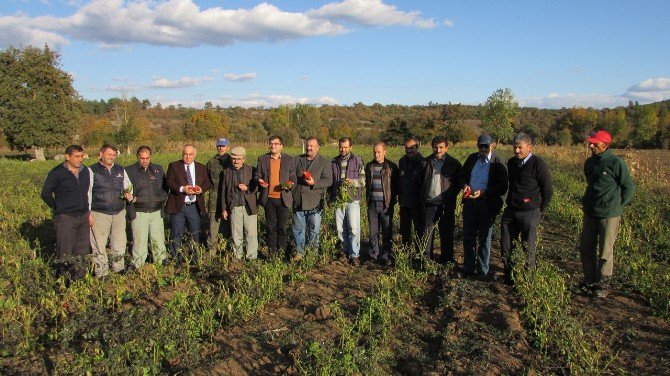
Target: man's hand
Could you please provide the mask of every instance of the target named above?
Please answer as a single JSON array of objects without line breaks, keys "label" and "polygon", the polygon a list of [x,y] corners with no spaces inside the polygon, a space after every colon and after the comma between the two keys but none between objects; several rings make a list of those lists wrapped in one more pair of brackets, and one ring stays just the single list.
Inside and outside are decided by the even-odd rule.
[{"label": "man's hand", "polygon": [[125,200],[129,202],[133,200],[134,197],[131,192],[125,192],[124,195]]},{"label": "man's hand", "polygon": [[228,214],[227,210],[223,209],[225,210],[223,210],[221,215],[224,220],[227,220],[228,218]]},{"label": "man's hand", "polygon": [[312,186],[315,184],[315,181],[311,176],[310,179],[305,179],[304,181],[307,185]]},{"label": "man's hand", "polygon": [[238,183],[238,189],[243,192],[247,192],[248,190],[248,186],[245,184],[240,183],[239,185]]},{"label": "man's hand", "polygon": [[269,185],[265,180],[261,179],[258,180],[259,185],[263,187],[263,188],[267,188]]},{"label": "man's hand", "polygon": [[471,193],[470,198],[475,199],[481,196],[482,192],[481,190],[477,190],[477,191]]},{"label": "man's hand", "polygon": [[92,214],[89,213],[89,227],[93,227],[95,222],[94,218],[93,218]]}]

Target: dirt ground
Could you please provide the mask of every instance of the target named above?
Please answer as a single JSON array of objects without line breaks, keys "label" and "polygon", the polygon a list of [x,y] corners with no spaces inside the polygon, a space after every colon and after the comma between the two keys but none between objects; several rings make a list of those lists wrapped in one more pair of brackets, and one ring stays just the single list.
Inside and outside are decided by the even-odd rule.
[{"label": "dirt ground", "polygon": [[[407,375],[444,375],[565,374],[559,363],[540,354],[524,329],[520,303],[512,288],[501,283],[452,278],[446,273],[423,286],[425,292],[411,307],[412,314],[393,330],[394,354],[385,373]],[[253,319],[222,331],[207,350],[206,361],[197,369],[187,372],[194,375],[258,375],[297,374],[292,357],[299,355],[310,341],[332,341],[336,335],[336,326],[329,305],[337,301],[347,316],[354,316],[363,298],[370,293],[379,275],[389,271],[370,265],[355,267],[337,261],[308,273],[305,280],[288,287],[283,298],[269,305]],[[653,315],[643,298],[624,286],[618,286],[610,297],[597,300],[573,295],[573,314],[582,321],[584,327],[600,331],[609,347],[608,356],[614,354],[614,359],[608,370],[610,374],[670,375],[670,322]],[[566,245],[570,250],[554,261],[575,279],[579,277],[579,263],[574,246]],[[548,224],[544,242],[566,242],[560,230]],[[492,270],[501,275],[502,266],[495,237],[492,253]],[[459,246],[456,254],[463,254]]]}]

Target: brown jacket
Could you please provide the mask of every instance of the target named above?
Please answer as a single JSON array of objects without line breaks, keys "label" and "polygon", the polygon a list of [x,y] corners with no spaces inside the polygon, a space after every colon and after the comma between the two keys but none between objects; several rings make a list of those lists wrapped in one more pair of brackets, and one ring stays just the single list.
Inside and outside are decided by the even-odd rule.
[{"label": "brown jacket", "polygon": [[[169,190],[169,194],[166,206],[167,213],[172,214],[178,214],[184,206],[187,194],[179,191],[182,186],[188,185],[186,175],[184,162],[181,160],[169,163],[166,175],[166,182]],[[195,161],[195,185],[202,187],[202,193],[196,196],[196,201],[200,214],[206,213],[206,208],[204,198],[205,192],[209,190],[211,185],[205,165]]]},{"label": "brown jacket", "polygon": [[[384,198],[384,209],[387,209],[392,206],[395,205],[397,198],[399,183],[399,170],[396,164],[385,158],[381,171],[382,179],[382,186]],[[369,204],[371,194],[373,173],[372,175],[372,166],[375,162],[374,160],[367,163],[365,167],[365,177],[366,181],[365,185],[367,200]]]},{"label": "brown jacket", "polygon": [[[257,214],[257,202],[256,193],[258,189],[257,181],[254,178],[255,169],[245,163],[241,168],[241,183],[248,186],[248,191],[244,194],[245,204],[247,214],[252,215]],[[221,191],[219,194],[221,210],[226,210],[230,216],[233,208],[232,203],[233,195],[238,188],[234,181],[234,174],[238,172],[232,167],[228,167],[222,171]]]}]

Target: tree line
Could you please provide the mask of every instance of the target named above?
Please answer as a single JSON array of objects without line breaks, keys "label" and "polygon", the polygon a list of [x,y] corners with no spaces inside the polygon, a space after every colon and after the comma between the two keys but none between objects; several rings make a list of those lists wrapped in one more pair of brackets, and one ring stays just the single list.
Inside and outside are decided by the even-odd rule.
[{"label": "tree line", "polygon": [[74,89],[72,76],[61,70],[59,54],[46,46],[42,48],[29,47],[21,49],[11,47],[0,52],[0,129],[8,146],[17,150],[38,150],[48,147],[59,147],[73,142],[95,147],[109,141],[126,148],[139,143],[150,142],[154,145],[172,141],[203,141],[225,136],[239,142],[263,142],[271,134],[281,135],[287,145],[297,144],[302,137],[315,136],[326,142],[345,136],[351,137],[358,143],[371,143],[381,140],[390,145],[401,145],[408,136],[427,143],[436,134],[446,135],[452,143],[475,139],[483,130],[500,142],[509,142],[514,133],[521,131],[531,135],[535,141],[552,145],[568,145],[580,143],[594,130],[605,129],[611,133],[616,147],[653,148],[668,148],[670,144],[670,100],[646,105],[631,102],[627,106],[600,109],[582,108],[543,109],[519,106],[511,89],[498,89],[491,94],[484,104],[438,103],[430,102],[426,105],[391,105],[355,103],[351,105],[329,105],[289,104],[272,108],[260,107],[222,107],[206,101],[203,108],[155,104],[146,99],[118,97],[105,100],[90,100],[81,98]]}]

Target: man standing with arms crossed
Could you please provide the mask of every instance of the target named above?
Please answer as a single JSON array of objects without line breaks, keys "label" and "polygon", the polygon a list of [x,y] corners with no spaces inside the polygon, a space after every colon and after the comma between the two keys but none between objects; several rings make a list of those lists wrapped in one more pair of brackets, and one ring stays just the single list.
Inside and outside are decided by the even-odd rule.
[{"label": "man standing with arms crossed", "polygon": [[[350,263],[355,266],[361,264],[359,260],[361,229],[360,201],[362,197],[362,190],[365,186],[365,166],[362,159],[351,152],[353,146],[350,137],[342,137],[339,141],[339,155],[332,160],[333,177],[334,181],[331,187],[331,200],[336,203],[335,216],[337,233],[344,252],[344,257],[348,257]],[[339,197],[341,193],[346,193],[347,200],[340,202],[343,197]]]},{"label": "man standing with arms crossed", "polygon": [[295,158],[295,168],[298,179],[297,185],[293,190],[293,206],[294,210],[292,228],[296,246],[295,252],[291,260],[298,261],[303,258],[306,245],[314,251],[318,250],[320,228],[321,224],[321,214],[323,207],[323,197],[327,188],[331,186],[333,180],[332,169],[328,159],[319,154],[320,142],[314,137],[308,137],[306,141],[306,154]]},{"label": "man standing with arms crossed", "polygon": [[586,191],[582,200],[583,212],[583,227],[580,243],[580,252],[584,275],[584,281],[580,287],[592,293],[599,298],[605,297],[609,294],[610,282],[613,272],[614,254],[614,245],[618,232],[623,207],[629,203],[633,196],[635,188],[626,163],[619,157],[614,155],[609,147],[612,140],[610,134],[605,131],[598,131],[586,140],[593,155],[585,161],[584,172],[587,183]]},{"label": "man standing with arms crossed", "polygon": [[412,225],[416,234],[420,234],[423,225],[424,215],[419,198],[419,194],[421,183],[421,164],[424,159],[420,153],[417,140],[413,138],[408,138],[405,143],[405,155],[399,161],[399,189],[400,219],[400,231],[403,244],[407,245],[412,243]]},{"label": "man standing with arms crossed", "polygon": [[130,202],[129,210],[134,210],[135,218],[131,218],[131,225],[133,237],[132,259],[129,270],[142,268],[146,260],[149,248],[151,246],[153,262],[157,264],[165,264],[167,252],[166,250],[164,226],[162,210],[168,195],[164,170],[161,166],[151,162],[152,151],[149,146],[143,145],[138,148],[136,154],[138,162],[125,168],[133,188],[135,197]]},{"label": "man standing with arms crossed", "polygon": [[209,227],[207,243],[209,247],[214,247],[218,242],[218,236],[220,233],[226,238],[230,237],[230,221],[221,218],[222,209],[218,195],[221,189],[221,175],[223,170],[231,166],[231,157],[227,152],[229,148],[229,140],[226,138],[219,138],[216,142],[217,154],[210,159],[206,164],[208,174],[212,187],[209,193],[208,205],[209,221]]},{"label": "man standing with arms crossed", "polygon": [[479,279],[489,279],[489,265],[492,233],[495,220],[503,205],[503,198],[508,188],[507,171],[504,163],[500,157],[494,153],[495,143],[489,135],[485,134],[479,137],[477,143],[479,151],[468,156],[461,171],[461,183],[464,187],[463,200],[463,234],[464,262],[463,275],[476,275]]},{"label": "man standing with arms crossed", "polygon": [[41,192],[41,197],[44,201],[53,211],[56,234],[57,260],[57,272],[68,280],[78,280],[85,276],[88,263],[87,256],[90,251],[90,204],[89,188],[92,183],[93,174],[88,167],[83,166],[83,148],[78,145],[70,145],[64,150],[65,162],[54,167],[48,174]]},{"label": "man standing with arms crossed", "polygon": [[284,258],[288,243],[288,220],[293,201],[293,196],[291,190],[296,181],[295,163],[291,156],[282,152],[283,148],[283,139],[279,136],[271,136],[268,141],[269,152],[259,157],[255,174],[255,178],[261,188],[259,202],[264,207],[267,230],[266,242],[271,256],[279,255]]},{"label": "man standing with arms crossed", "polygon": [[91,219],[92,223],[91,232],[91,243],[96,277],[100,278],[105,277],[109,274],[109,260],[106,247],[109,239],[112,271],[117,273],[123,271],[125,267],[125,254],[127,241],[126,232],[126,202],[133,199],[132,185],[124,168],[114,163],[117,156],[117,149],[112,145],[104,144],[99,151],[99,162],[90,166],[93,176],[93,183],[91,189]]},{"label": "man standing with arms crossed", "polygon": [[505,209],[501,221],[501,250],[505,271],[505,283],[513,284],[513,269],[512,254],[514,250],[514,242],[520,239],[527,257],[527,268],[536,269],[536,260],[535,256],[537,241],[537,229],[544,211],[549,206],[553,193],[552,179],[548,167],[544,161],[532,153],[532,138],[525,133],[518,133],[514,138],[514,157],[510,158],[507,163],[509,186]]}]

